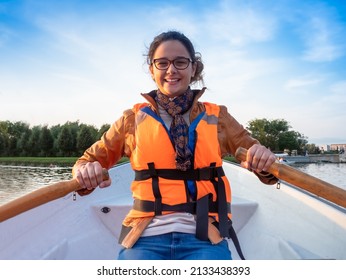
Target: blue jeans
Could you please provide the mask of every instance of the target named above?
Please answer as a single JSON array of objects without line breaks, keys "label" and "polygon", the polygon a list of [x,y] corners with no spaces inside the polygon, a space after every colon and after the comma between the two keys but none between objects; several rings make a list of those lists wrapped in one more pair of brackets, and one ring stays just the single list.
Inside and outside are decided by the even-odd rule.
[{"label": "blue jeans", "polygon": [[218,244],[214,245],[210,242],[197,239],[194,234],[181,233],[177,232],[169,233],[155,236],[141,237],[132,248],[128,249],[124,248],[120,250],[118,258],[120,260],[231,260],[232,258],[231,253],[228,247],[228,242],[224,240]]}]

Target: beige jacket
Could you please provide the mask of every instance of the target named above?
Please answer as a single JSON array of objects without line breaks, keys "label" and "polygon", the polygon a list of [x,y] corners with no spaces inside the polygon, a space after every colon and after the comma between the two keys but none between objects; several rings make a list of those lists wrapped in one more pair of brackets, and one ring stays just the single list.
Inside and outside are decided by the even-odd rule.
[{"label": "beige jacket", "polygon": [[[134,136],[135,132],[135,113],[130,109],[124,112],[122,116],[118,119],[102,137],[100,140],[95,143],[88,149],[84,153],[77,161],[73,168],[73,173],[81,166],[90,161],[99,161],[102,166],[108,169],[115,165],[122,156],[131,157],[131,153],[135,148]],[[234,154],[238,147],[243,147],[247,149],[259,142],[250,136],[249,132],[230,115],[225,106],[220,106],[220,112],[218,122],[218,138],[221,150],[222,157]],[[139,237],[144,229],[150,222],[152,218],[139,219],[124,220],[123,225],[132,229],[122,243],[126,247],[131,247]],[[202,112],[205,111],[203,103],[199,102],[199,98],[203,95],[205,88],[201,90],[195,90],[195,98],[190,113],[190,123]],[[159,111],[157,105],[154,99],[154,95],[155,91],[150,93],[141,95],[147,100],[149,106],[159,115]],[[274,176],[266,173],[260,174],[255,173],[262,182],[266,184],[274,184],[278,181]],[[209,234],[210,240],[214,243],[218,243],[221,239],[215,230],[214,226],[210,225]],[[90,190],[85,189],[77,192],[81,195],[90,194]]]}]

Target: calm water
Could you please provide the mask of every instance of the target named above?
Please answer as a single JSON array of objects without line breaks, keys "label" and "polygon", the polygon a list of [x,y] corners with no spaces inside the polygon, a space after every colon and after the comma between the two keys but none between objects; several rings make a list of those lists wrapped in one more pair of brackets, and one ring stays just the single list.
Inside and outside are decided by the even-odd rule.
[{"label": "calm water", "polygon": [[[0,165],[0,205],[4,203],[38,188],[57,182],[64,180],[70,180],[72,177],[71,172],[71,168],[64,168],[32,167],[4,166]],[[346,163],[337,164],[327,163],[323,163],[319,164],[299,164],[293,165],[293,167],[311,175],[333,184],[346,190]]]},{"label": "calm water", "polygon": [[66,168],[54,167],[50,168],[46,167],[36,167],[18,166],[14,166],[0,165],[0,205],[4,203],[22,195],[30,192],[38,188],[52,184],[60,181],[72,179],[71,168]]},{"label": "calm water", "polygon": [[346,163],[318,163],[314,164],[310,163],[312,164],[295,164],[291,166],[303,172],[313,176],[330,183],[338,187],[342,188],[346,190]]}]

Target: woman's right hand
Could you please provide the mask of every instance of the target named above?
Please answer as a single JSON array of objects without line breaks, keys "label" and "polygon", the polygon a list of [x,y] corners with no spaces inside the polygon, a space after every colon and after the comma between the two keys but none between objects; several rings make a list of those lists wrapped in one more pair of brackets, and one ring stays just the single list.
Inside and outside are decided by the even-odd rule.
[{"label": "woman's right hand", "polygon": [[111,182],[111,178],[109,177],[108,179],[104,180],[104,173],[101,164],[97,161],[93,162],[88,162],[87,164],[80,166],[78,170],[75,173],[75,178],[78,182],[81,187],[90,190],[94,190],[98,185],[101,189],[102,188],[110,186]]}]

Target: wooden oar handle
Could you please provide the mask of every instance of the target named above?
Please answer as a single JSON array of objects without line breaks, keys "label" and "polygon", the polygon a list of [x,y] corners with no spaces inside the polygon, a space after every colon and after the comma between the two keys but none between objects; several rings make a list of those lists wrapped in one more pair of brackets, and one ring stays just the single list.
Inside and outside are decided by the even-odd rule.
[{"label": "wooden oar handle", "polygon": [[236,150],[235,156],[237,160],[242,161],[246,161],[247,153],[247,149],[240,147]]},{"label": "wooden oar handle", "polygon": [[109,179],[109,173],[107,169],[103,168],[102,173],[103,177],[103,181],[105,181]]},{"label": "wooden oar handle", "polygon": [[[73,180],[59,182],[36,190],[30,193],[9,202],[5,204],[0,206],[0,222],[2,222],[17,215],[41,205],[59,198],[63,197],[72,192],[80,190],[81,188],[76,179],[71,179]],[[103,169],[103,179],[104,181],[109,179],[109,174],[107,169]]]},{"label": "wooden oar handle", "polygon": [[[269,168],[268,172],[272,174],[277,178],[283,180],[287,182],[303,189],[318,196],[328,200],[343,207],[346,207],[346,191],[340,188],[322,180],[307,174],[287,165],[275,162]],[[240,161],[246,161],[247,150],[241,147],[236,150],[235,157]]]}]

